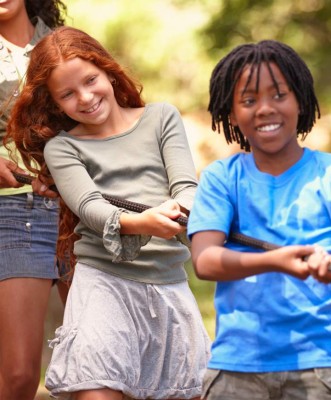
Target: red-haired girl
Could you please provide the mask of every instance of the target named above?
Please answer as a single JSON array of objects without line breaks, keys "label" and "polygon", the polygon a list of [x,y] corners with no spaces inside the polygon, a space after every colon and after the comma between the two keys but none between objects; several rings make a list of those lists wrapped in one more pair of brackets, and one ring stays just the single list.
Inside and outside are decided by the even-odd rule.
[{"label": "red-haired girl", "polygon": [[[58,329],[52,344],[54,350],[46,376],[46,385],[53,395],[68,399],[69,393],[77,400],[122,399],[124,395],[134,398],[183,399],[199,398],[201,391],[201,383],[209,352],[209,341],[195,300],[188,286],[184,263],[190,256],[189,250],[182,242],[186,237],[185,230],[175,219],[189,212],[197,185],[195,171],[182,120],[176,108],[166,103],[145,104],[141,97],[141,88],[97,41],[83,32],[73,28],[58,28],[38,44],[32,53],[25,86],[12,114],[9,130],[28,168],[37,173],[32,166],[35,161],[41,166],[40,175],[47,180],[50,173],[68,209],[64,209],[62,226],[68,232],[72,231],[71,211],[78,217],[74,253],[77,263],[66,307],[63,326]],[[127,212],[108,203],[101,194],[106,194],[147,204],[153,207],[140,214]]]}]

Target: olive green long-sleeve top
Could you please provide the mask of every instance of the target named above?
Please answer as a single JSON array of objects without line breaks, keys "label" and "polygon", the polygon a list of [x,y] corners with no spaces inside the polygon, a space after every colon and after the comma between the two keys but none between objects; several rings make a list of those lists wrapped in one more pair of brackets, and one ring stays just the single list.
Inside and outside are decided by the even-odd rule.
[{"label": "olive green long-sleeve top", "polygon": [[141,237],[133,235],[119,235],[119,220],[120,210],[102,198],[102,193],[153,206],[157,206],[171,198],[190,211],[197,184],[196,173],[181,116],[175,107],[167,103],[152,103],[146,105],[143,114],[133,128],[121,134],[102,139],[81,139],[63,131],[47,143],[44,152],[46,162],[63,199],[70,208],[81,220],[75,230],[82,237],[75,243],[75,254],[78,261],[111,274],[142,282],[162,284],[179,282],[187,279],[183,263],[191,257],[188,248],[175,238],[168,240],[154,237],[145,245],[139,246],[140,253],[130,262],[118,253],[125,248],[130,252],[130,246],[136,247]]}]

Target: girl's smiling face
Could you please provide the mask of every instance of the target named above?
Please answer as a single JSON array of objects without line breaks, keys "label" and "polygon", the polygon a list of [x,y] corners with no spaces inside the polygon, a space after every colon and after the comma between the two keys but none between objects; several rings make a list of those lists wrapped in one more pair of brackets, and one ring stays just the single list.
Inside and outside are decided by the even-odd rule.
[{"label": "girl's smiling face", "polygon": [[[236,84],[233,97],[233,104],[230,118],[233,126],[238,126],[241,131],[248,141],[256,159],[270,158],[270,154],[286,155],[295,159],[301,155],[301,151],[297,139],[297,127],[299,115],[299,105],[294,93],[289,87],[285,79],[278,66],[274,63],[269,64],[273,74],[275,81],[273,79],[266,63],[262,63],[259,72],[259,82],[258,89],[256,91],[257,69],[254,65],[254,70],[249,84],[247,85],[248,78],[250,74],[252,66],[248,65],[243,71]],[[276,81],[278,88],[274,85]]]},{"label": "girl's smiling face", "polygon": [[91,62],[89,62],[77,57],[72,59],[61,62],[51,73],[47,81],[47,85],[51,96],[61,111],[80,124],[83,131],[91,133],[98,132],[109,120],[113,107],[117,105],[109,75]]}]

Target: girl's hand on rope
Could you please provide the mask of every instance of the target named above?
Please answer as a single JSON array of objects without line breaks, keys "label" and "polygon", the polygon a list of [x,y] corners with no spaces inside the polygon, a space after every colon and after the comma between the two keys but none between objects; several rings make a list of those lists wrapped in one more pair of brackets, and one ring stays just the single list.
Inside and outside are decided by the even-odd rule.
[{"label": "girl's hand on rope", "polygon": [[55,198],[59,196],[59,194],[50,189],[49,188],[48,186],[43,183],[38,179],[34,179],[31,183],[34,194],[35,193],[41,196],[49,198]]},{"label": "girl's hand on rope", "polygon": [[138,214],[134,214],[122,213],[120,218],[121,230],[121,234],[140,234],[160,237],[165,239],[169,239],[182,232],[187,228],[179,224],[175,219],[183,215],[178,204],[173,200],[168,200],[159,206],[150,208]]},{"label": "girl's hand on rope", "polygon": [[173,200],[169,200],[156,207],[154,207],[143,212],[141,216],[146,219],[147,224],[146,227],[150,230],[149,234],[152,235],[167,239],[170,239],[174,236],[186,230],[186,227],[181,226],[175,219],[183,215],[177,202]]},{"label": "girl's hand on rope", "polygon": [[18,172],[24,174],[26,174],[24,170],[20,168],[13,162],[4,158],[0,157],[0,188],[18,188],[23,186],[23,184],[18,182],[17,181],[13,175],[12,172]]}]

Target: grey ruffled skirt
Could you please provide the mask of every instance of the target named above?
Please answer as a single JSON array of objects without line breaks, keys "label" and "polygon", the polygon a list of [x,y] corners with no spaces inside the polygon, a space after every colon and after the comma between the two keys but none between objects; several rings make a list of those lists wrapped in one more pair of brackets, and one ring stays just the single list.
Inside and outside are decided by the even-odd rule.
[{"label": "grey ruffled skirt", "polygon": [[202,388],[202,382],[209,357],[210,341],[205,329],[196,301],[186,281],[174,284],[160,285],[149,284],[123,279],[82,264],[77,264],[66,307],[63,326],[56,330],[55,338],[50,342],[53,352],[46,374],[46,386],[54,397],[62,399],[71,399],[70,394],[76,391],[108,388],[122,392],[128,397],[139,399],[188,399],[200,396]]}]

